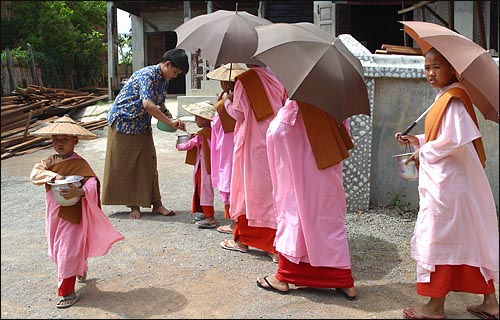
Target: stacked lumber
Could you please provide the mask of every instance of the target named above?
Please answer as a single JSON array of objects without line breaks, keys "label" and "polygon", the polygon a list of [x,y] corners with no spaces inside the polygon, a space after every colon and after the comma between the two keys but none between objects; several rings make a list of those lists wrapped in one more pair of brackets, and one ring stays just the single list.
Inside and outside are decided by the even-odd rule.
[{"label": "stacked lumber", "polygon": [[[51,143],[49,138],[30,136],[29,133],[34,131],[62,116],[65,114],[70,114],[77,109],[94,105],[99,101],[108,99],[108,94],[103,94],[103,90],[97,89],[93,91],[89,88],[85,90],[72,90],[57,88],[46,88],[33,85],[29,85],[26,89],[18,88],[12,93],[13,95],[1,98],[1,160],[11,156],[31,153],[44,148],[50,147]],[[106,126],[106,120],[98,120],[90,122],[79,122],[80,125],[90,130],[100,129]]]},{"label": "stacked lumber", "polygon": [[381,49],[377,49],[374,54],[390,54],[409,55],[422,55],[422,52],[420,48],[415,48],[396,45],[386,44],[382,44]]}]

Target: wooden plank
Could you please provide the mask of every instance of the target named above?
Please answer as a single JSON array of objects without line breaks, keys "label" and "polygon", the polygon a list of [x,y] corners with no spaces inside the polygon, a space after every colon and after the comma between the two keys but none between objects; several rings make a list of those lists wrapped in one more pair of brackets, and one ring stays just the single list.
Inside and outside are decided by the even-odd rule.
[{"label": "wooden plank", "polygon": [[422,1],[409,7],[398,11],[398,14],[402,14],[413,11],[414,10],[427,5],[428,4],[435,2],[436,1]]}]

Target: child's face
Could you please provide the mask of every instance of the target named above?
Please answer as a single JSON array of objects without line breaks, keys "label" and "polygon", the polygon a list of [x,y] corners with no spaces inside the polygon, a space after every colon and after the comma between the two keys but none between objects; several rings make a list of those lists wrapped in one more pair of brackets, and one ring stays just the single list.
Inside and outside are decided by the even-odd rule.
[{"label": "child's face", "polygon": [[180,74],[182,73],[181,69],[174,66],[172,64],[170,61],[166,61],[165,63],[161,63],[160,66],[161,71],[163,79],[166,80],[170,80],[175,78]]},{"label": "child's face", "polygon": [[52,145],[55,151],[64,158],[71,156],[73,154],[75,145],[78,143],[78,137],[67,135],[55,135],[53,136],[52,137]]},{"label": "child's face", "polygon": [[449,63],[440,53],[435,50],[430,50],[425,57],[425,71],[426,77],[431,86],[435,88],[441,88],[450,84],[456,80],[455,71]]},{"label": "child's face", "polygon": [[211,125],[211,121],[202,117],[195,115],[195,122],[199,128],[208,127],[212,126]]},{"label": "child's face", "polygon": [[223,91],[226,92],[233,91],[234,89],[234,82],[226,81],[220,81],[220,85]]}]

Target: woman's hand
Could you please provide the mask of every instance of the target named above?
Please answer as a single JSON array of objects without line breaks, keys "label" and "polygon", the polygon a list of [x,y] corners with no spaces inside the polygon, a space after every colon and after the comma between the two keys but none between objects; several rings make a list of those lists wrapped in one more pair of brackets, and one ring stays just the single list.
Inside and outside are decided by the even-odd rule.
[{"label": "woman's hand", "polygon": [[185,123],[178,119],[173,121],[174,125],[175,128],[179,130],[186,131],[186,128]]}]

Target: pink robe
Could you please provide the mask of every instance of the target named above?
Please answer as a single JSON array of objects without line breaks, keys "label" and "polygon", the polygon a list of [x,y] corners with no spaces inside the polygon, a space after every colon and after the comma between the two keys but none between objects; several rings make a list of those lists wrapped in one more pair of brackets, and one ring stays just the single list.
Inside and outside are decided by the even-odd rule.
[{"label": "pink robe", "polygon": [[[77,275],[82,275],[87,268],[87,260],[92,257],[105,256],[113,244],[124,238],[113,226],[98,204],[99,195],[97,191],[97,180],[93,177],[87,180],[83,187],[85,196],[81,198],[82,206],[82,219],[79,225],[57,217],[60,206],[55,199],[52,190],[46,191],[46,236],[48,243],[48,255],[56,264],[58,268],[58,285],[60,286],[64,279]],[[57,175],[44,166],[44,160],[40,164],[36,164],[31,174],[31,181],[38,185],[43,185]],[[75,153],[69,159],[81,157]]]},{"label": "pink robe", "polygon": [[[185,151],[190,150],[197,147],[197,154],[193,172],[193,186],[196,184],[195,179],[195,175],[198,169],[201,165],[201,182],[200,205],[203,206],[214,206],[214,193],[212,184],[211,175],[207,173],[204,157],[202,139],[202,135],[196,135],[186,142],[182,143],[176,145],[177,150],[181,151]],[[210,145],[212,141],[208,141],[208,145]]]},{"label": "pink robe", "polygon": [[351,264],[345,224],[346,206],[346,199],[343,184],[342,162],[322,170],[318,169],[308,138],[306,130],[296,102],[289,99],[271,123],[267,132],[267,147],[277,213],[277,230],[274,244],[278,252],[294,263],[305,262],[317,267],[332,267],[342,269],[351,269]]},{"label": "pink robe", "polygon": [[[459,99],[452,99],[445,113],[437,138],[426,143],[424,135],[418,135],[420,143],[419,153],[420,157],[419,180],[419,211],[411,243],[411,255],[417,262],[417,282],[430,282],[430,272],[435,271],[435,265],[459,265],[463,264],[479,267],[486,281],[493,279],[497,284],[499,279],[499,244],[498,221],[493,194],[486,175],[472,142],[482,135]],[[449,87],[445,87],[438,92],[437,98]],[[456,83],[450,86],[461,86]]]},{"label": "pink robe", "polygon": [[226,100],[225,105],[227,111],[236,121],[234,133],[234,140],[233,167],[231,180],[230,209],[231,218],[236,221],[239,216],[245,214],[248,221],[248,225],[252,227],[265,227],[276,229],[276,217],[272,193],[272,186],[266,150],[266,132],[271,121],[278,111],[285,103],[287,96],[285,88],[274,75],[271,70],[265,67],[253,67],[261,80],[275,115],[260,122],[256,120],[247,95],[241,81],[236,81],[234,91],[233,102]]},{"label": "pink robe", "polygon": [[234,133],[224,133],[218,112],[216,113],[211,124],[212,129],[211,140],[211,174],[213,187],[218,189],[220,196],[222,202],[226,205],[230,203],[229,194],[230,194],[231,180],[232,165],[234,145]]}]

